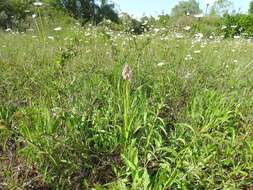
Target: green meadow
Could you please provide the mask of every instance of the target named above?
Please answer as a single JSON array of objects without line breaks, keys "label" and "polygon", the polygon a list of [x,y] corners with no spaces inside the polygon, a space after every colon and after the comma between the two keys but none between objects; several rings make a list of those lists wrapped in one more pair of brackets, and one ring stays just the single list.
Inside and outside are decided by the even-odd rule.
[{"label": "green meadow", "polygon": [[[184,33],[180,36],[166,29],[158,28],[140,35],[111,30],[105,27],[80,27],[77,23],[60,28],[52,27],[21,33],[9,31],[0,33],[0,189],[65,189],[124,190],[213,189],[252,189],[253,171],[253,42],[246,39],[224,39],[218,36],[210,37],[195,37]],[[124,76],[123,68],[128,64],[128,77]]]}]

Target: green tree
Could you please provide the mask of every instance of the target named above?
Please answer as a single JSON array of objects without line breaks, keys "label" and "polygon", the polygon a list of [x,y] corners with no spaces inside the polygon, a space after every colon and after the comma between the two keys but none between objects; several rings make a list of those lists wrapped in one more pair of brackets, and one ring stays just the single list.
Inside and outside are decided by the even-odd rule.
[{"label": "green tree", "polygon": [[190,0],[188,1],[180,1],[178,5],[177,5],[172,9],[171,14],[173,17],[177,17],[189,14],[198,14],[202,12],[202,10],[200,8],[199,3],[195,0]]},{"label": "green tree", "polygon": [[25,9],[26,11],[32,2],[31,0],[0,0],[0,25],[2,28],[13,27],[18,27],[21,21],[25,20],[25,19],[27,15],[25,11]]},{"label": "green tree", "polygon": [[232,8],[233,4],[233,2],[229,0],[216,0],[211,8],[211,15],[222,15],[228,13],[231,8]]},{"label": "green tree", "polygon": [[94,1],[96,0],[51,0],[51,4],[54,6],[64,10],[74,17],[78,19],[81,19],[85,21],[89,21],[91,20],[95,22],[96,23],[100,22],[103,18],[109,19],[113,21],[117,21],[118,17],[117,13],[114,9],[114,4],[110,3],[106,0]]},{"label": "green tree", "polygon": [[[114,4],[109,2],[106,0],[43,0],[43,12],[47,15],[52,9],[66,12],[74,18],[82,20],[83,22],[92,21],[96,24],[100,22],[104,19],[109,19],[113,21],[118,21],[118,15],[114,8]],[[37,0],[0,0],[0,27],[5,28],[21,28],[20,26],[24,23],[30,25],[26,21],[27,16],[31,16],[34,8],[35,8],[33,4]]]},{"label": "green tree", "polygon": [[249,12],[248,10],[249,14],[252,14],[253,16],[253,1],[250,2]]},{"label": "green tree", "polygon": [[118,22],[118,15],[115,11],[114,9],[115,5],[112,3],[110,3],[106,0],[101,0],[101,5],[99,6],[98,13],[97,22],[99,22],[105,18],[106,19],[108,19],[115,22]]},{"label": "green tree", "polygon": [[80,18],[89,20],[94,17],[95,9],[96,8],[94,0],[51,0],[50,3],[53,6],[61,9],[67,12],[72,16],[76,18]]}]

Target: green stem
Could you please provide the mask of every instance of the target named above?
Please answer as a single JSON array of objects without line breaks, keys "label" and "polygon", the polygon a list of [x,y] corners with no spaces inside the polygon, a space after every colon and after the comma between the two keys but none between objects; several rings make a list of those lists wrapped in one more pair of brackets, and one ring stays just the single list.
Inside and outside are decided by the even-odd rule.
[{"label": "green stem", "polygon": [[41,10],[38,10],[39,18],[40,18],[41,28],[41,33],[43,44],[44,49],[45,47],[46,42],[44,41],[46,41],[45,36],[44,23],[43,25],[42,17],[40,11]]},{"label": "green stem", "polygon": [[128,116],[129,112],[129,81],[126,80],[124,83],[124,123],[123,132],[124,138],[123,136],[124,140],[124,146],[126,145],[129,135],[130,126],[129,125],[129,120]]},{"label": "green stem", "polygon": [[35,24],[38,32],[39,38],[41,43],[43,43],[43,47],[45,48],[45,43],[46,45],[45,38],[45,33],[43,25],[43,23],[40,11],[38,8],[37,13],[38,11],[38,16],[40,20],[40,27],[39,25],[36,18],[34,18],[35,20]]}]

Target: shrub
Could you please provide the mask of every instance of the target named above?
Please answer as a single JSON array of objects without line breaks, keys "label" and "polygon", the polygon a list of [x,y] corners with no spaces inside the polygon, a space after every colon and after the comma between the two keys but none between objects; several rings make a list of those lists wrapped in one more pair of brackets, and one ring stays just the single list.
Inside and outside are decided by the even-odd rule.
[{"label": "shrub", "polygon": [[22,25],[27,16],[27,12],[28,12],[31,1],[27,0],[28,1],[9,0],[9,1],[4,0],[0,0],[0,26],[3,28],[20,28]]},{"label": "shrub", "polygon": [[220,33],[223,33],[225,37],[234,37],[235,35],[252,36],[253,36],[253,15],[240,14],[232,15],[228,15],[228,14],[223,17],[223,21],[221,22],[227,27]]},{"label": "shrub", "polygon": [[141,34],[144,30],[143,26],[142,28],[142,23],[139,21],[133,18],[127,14],[123,14],[120,18],[120,23],[122,27],[122,30],[128,33]]}]

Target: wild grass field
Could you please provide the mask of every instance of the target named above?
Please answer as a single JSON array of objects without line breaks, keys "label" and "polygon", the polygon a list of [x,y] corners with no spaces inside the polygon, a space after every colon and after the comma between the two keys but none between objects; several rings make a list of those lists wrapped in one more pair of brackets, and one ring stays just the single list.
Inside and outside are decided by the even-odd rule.
[{"label": "wild grass field", "polygon": [[[200,37],[180,36],[165,29],[155,29],[142,35],[136,35],[112,31],[102,27],[90,27],[83,29],[77,25],[55,29],[50,27],[47,32],[28,32],[22,33],[0,32],[0,189],[101,189],[119,190],[130,189],[137,190],[200,189],[253,189],[253,42],[245,39],[223,39],[219,37]],[[130,70],[121,73],[126,64]]]}]

